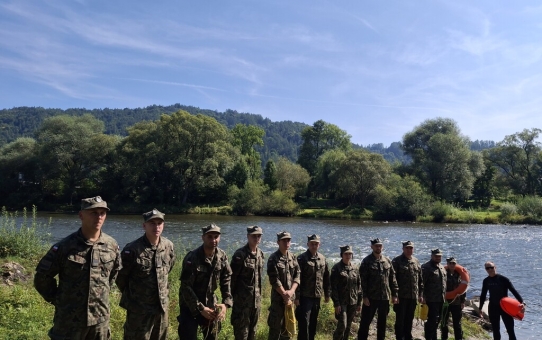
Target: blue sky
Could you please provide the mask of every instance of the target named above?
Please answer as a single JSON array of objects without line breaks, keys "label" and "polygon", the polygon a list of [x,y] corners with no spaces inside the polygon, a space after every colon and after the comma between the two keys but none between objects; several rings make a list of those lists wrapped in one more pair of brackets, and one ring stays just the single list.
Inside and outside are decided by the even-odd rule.
[{"label": "blue sky", "polygon": [[135,1],[52,1],[0,0],[0,108],[19,106],[40,106],[48,108],[130,108],[178,103],[221,111],[228,109],[258,114],[273,120],[293,120],[310,124],[319,119],[335,124],[352,135],[352,141],[359,144],[400,142],[403,135],[427,119],[445,117],[455,119],[464,134],[473,139],[501,141],[506,136],[527,128],[542,127],[542,4],[537,1],[324,1]]}]

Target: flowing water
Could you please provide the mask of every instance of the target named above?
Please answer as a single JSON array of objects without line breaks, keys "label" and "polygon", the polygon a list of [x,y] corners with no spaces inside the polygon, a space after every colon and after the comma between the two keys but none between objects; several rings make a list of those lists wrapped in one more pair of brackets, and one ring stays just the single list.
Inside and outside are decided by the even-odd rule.
[{"label": "flowing water", "polygon": [[[358,262],[371,252],[369,239],[378,237],[384,240],[384,254],[392,258],[400,254],[402,250],[401,241],[412,240],[415,244],[415,255],[423,263],[430,259],[430,249],[438,247],[444,252],[443,258],[454,256],[460,265],[467,267],[471,275],[471,281],[467,296],[471,297],[480,294],[483,279],[487,276],[483,266],[486,261],[494,261],[497,267],[497,271],[510,279],[527,304],[527,309],[524,320],[520,322],[516,321],[516,334],[519,339],[542,339],[542,301],[540,285],[542,284],[542,227],[528,225],[516,226],[494,225],[462,225],[395,223],[382,223],[342,220],[320,220],[293,218],[255,217],[240,217],[205,215],[167,215],[164,235],[187,250],[199,246],[201,242],[200,228],[214,222],[222,228],[220,247],[231,253],[246,242],[246,227],[250,225],[260,225],[264,231],[261,247],[267,255],[277,249],[275,234],[283,229],[292,233],[292,249],[296,254],[305,250],[307,235],[315,233],[320,235],[322,240],[320,251],[332,262],[339,261],[339,245],[352,244],[355,253],[354,260]],[[121,248],[128,242],[142,235],[142,216],[126,215],[109,215],[102,229],[117,240]],[[53,243],[75,230],[80,226],[78,215],[40,214],[39,221],[46,221],[50,216],[54,219],[50,229]],[[504,338],[508,338],[501,324],[501,332]]]}]

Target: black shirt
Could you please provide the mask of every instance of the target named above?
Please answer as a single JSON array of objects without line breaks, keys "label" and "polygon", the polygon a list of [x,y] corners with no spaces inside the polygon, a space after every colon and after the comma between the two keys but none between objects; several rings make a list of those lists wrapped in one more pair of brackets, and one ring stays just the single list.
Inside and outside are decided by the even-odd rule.
[{"label": "black shirt", "polygon": [[508,289],[513,294],[520,303],[523,303],[523,300],[519,293],[516,290],[508,278],[497,273],[493,278],[489,276],[484,279],[480,298],[480,302],[479,307],[481,309],[486,299],[487,292],[489,291],[490,295],[490,305],[500,305],[500,300],[503,298],[508,296]]}]

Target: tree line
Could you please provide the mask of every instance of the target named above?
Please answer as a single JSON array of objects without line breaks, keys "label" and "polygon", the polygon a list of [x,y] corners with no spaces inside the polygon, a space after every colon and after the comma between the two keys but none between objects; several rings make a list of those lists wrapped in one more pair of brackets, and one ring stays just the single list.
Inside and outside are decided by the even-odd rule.
[{"label": "tree line", "polygon": [[81,198],[99,194],[120,205],[126,211],[138,211],[141,206],[158,205],[172,212],[189,205],[226,204],[236,214],[293,215],[306,197],[331,199],[339,206],[370,207],[379,218],[411,219],[428,214],[435,202],[473,203],[487,207],[493,198],[507,198],[537,195],[542,189],[542,156],[539,138],[540,128],[527,129],[506,137],[501,142],[481,141],[472,142],[462,134],[456,122],[450,119],[438,118],[425,121],[404,136],[402,141],[389,146],[402,152],[401,160],[386,158],[386,149],[379,143],[364,148],[351,143],[351,137],[337,126],[320,120],[300,131],[296,160],[276,153],[263,157],[267,131],[256,124],[237,123],[230,127],[224,122],[229,116],[219,115],[223,123],[208,115],[178,110],[172,113],[162,113],[157,119],[139,121],[126,128],[126,135],[107,133],[104,122],[91,114],[75,115],[55,115],[45,118],[32,135],[16,139],[0,147],[0,204],[14,209],[34,203],[43,209],[70,207]]}]

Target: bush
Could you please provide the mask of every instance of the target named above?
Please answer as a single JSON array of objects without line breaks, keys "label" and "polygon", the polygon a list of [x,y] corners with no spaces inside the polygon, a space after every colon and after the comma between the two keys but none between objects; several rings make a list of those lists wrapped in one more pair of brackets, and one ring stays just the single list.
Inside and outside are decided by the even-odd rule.
[{"label": "bush", "polygon": [[433,205],[431,209],[431,214],[433,217],[433,221],[436,222],[443,222],[445,219],[447,215],[452,215],[455,209],[451,205],[438,201],[433,203]]},{"label": "bush", "polygon": [[500,207],[501,218],[507,218],[513,215],[516,215],[518,211],[517,207],[515,204],[511,203],[503,203]]},{"label": "bush", "polygon": [[13,213],[9,213],[3,206],[0,219],[0,258],[11,256],[26,258],[34,258],[43,255],[47,248],[50,235],[47,231],[51,222],[47,225],[43,225],[37,222],[36,218],[37,210],[33,205],[32,214],[32,219],[28,222],[26,207],[23,211],[22,220],[18,222],[19,218],[17,212]]},{"label": "bush", "polygon": [[518,212],[521,214],[533,218],[537,218],[542,217],[542,199],[534,196],[527,196],[517,201],[519,202],[517,204]]}]

